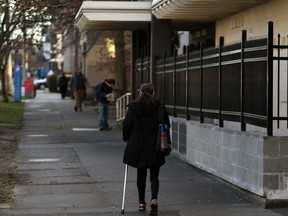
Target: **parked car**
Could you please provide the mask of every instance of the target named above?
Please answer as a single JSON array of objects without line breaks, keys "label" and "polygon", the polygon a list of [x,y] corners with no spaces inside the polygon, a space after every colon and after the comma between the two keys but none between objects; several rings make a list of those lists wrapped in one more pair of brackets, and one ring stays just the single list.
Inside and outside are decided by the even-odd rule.
[{"label": "parked car", "polygon": [[47,88],[47,79],[45,78],[43,79],[34,79],[34,85],[36,89],[42,89],[42,90],[46,88]]}]

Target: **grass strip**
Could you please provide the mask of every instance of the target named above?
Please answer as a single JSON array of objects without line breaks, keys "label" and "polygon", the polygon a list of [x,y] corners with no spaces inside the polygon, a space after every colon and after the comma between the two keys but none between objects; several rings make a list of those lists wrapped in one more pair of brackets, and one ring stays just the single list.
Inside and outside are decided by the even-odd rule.
[{"label": "grass strip", "polygon": [[6,103],[3,102],[3,100],[1,100],[1,95],[0,98],[0,124],[10,124],[15,126],[19,126],[23,120],[24,109],[24,105],[25,106],[23,102],[13,102],[11,98],[10,97],[10,102]]}]

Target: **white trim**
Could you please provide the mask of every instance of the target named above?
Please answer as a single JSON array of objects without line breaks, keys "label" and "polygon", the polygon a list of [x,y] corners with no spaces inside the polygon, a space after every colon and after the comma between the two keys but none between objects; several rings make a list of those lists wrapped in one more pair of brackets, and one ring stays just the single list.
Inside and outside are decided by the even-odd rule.
[{"label": "white trim", "polygon": [[178,0],[164,0],[160,1],[158,0],[154,0],[152,4],[152,14],[158,19],[172,19],[176,20],[178,19],[182,19],[200,22],[214,22],[218,20],[237,13],[254,7],[258,5],[263,4],[273,0],[239,0],[235,1],[231,0]]},{"label": "white trim", "polygon": [[106,2],[84,1],[75,18],[75,23],[77,27],[81,30],[91,29],[106,30],[130,30],[137,29],[141,28],[151,22],[151,2],[116,2],[112,1]]}]

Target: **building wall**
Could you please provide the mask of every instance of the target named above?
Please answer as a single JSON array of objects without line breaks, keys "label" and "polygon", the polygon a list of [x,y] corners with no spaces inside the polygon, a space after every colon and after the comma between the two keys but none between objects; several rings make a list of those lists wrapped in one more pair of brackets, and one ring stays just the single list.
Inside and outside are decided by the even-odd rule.
[{"label": "building wall", "polygon": [[74,63],[74,58],[75,60],[74,56],[75,54],[74,52],[75,50],[73,46],[68,47],[65,51],[64,56],[63,71],[66,72],[73,73],[75,72]]},{"label": "building wall", "polygon": [[[219,37],[224,35],[224,43],[225,45],[241,41],[241,34],[242,30],[247,30],[247,39],[255,39],[265,37],[267,37],[268,27],[268,22],[271,21],[274,23],[274,44],[276,45],[278,42],[277,38],[280,33],[280,37],[281,45],[288,45],[288,1],[280,0],[273,0],[269,2],[247,10],[243,12],[235,14],[225,19],[216,22],[216,32],[215,36],[216,44],[220,45],[219,44]],[[284,60],[280,65],[280,96],[279,94],[280,102],[280,115],[286,115],[287,109],[287,64]],[[273,99],[274,99],[273,105],[274,115],[277,115],[277,89],[274,89]],[[277,75],[278,63],[274,60],[274,86],[276,86],[275,82],[278,78]],[[275,126],[275,135],[288,135],[287,130],[278,130]],[[259,132],[263,132],[263,129],[252,126],[253,127],[247,126]],[[287,50],[281,50],[281,56],[287,56]],[[279,125],[283,124],[280,128],[286,127],[282,121]],[[274,55],[277,55],[277,50],[275,50]]]},{"label": "building wall", "polygon": [[[285,136],[271,137],[266,137],[264,129],[248,126],[253,132],[242,132],[239,127],[239,124],[231,123],[224,123],[225,127],[220,129],[217,125],[209,124],[203,124],[193,121],[188,121],[184,119],[171,117],[172,129],[172,137],[173,153],[177,156],[190,164],[221,178],[237,186],[253,193],[269,201],[281,201],[288,202],[288,167],[287,163],[288,149],[288,145],[287,130],[279,131],[275,130],[276,134],[278,133]],[[216,23],[216,44],[219,44],[219,36],[224,36],[224,44],[229,44],[241,41],[241,30],[247,30],[247,39],[262,37],[267,37],[267,29],[269,20],[274,22],[274,43],[276,44],[277,33],[281,34],[281,44],[287,44],[288,24],[288,1],[279,0],[275,0],[221,20]],[[287,83],[282,83],[280,86],[281,107],[286,106]],[[287,65],[281,65],[282,72],[280,73],[282,78],[287,79]],[[276,69],[277,65],[276,63],[273,68]],[[276,93],[273,98],[276,100]],[[276,109],[274,105],[274,115]],[[275,74],[273,79],[276,80]]]},{"label": "building wall", "polygon": [[[86,75],[89,80],[90,86],[96,86],[96,84],[108,78],[116,78],[115,76],[117,68],[116,67],[115,58],[107,46],[107,38],[111,38],[109,32],[100,32],[97,40],[95,43],[86,55],[85,58],[85,65]],[[125,53],[125,71],[127,82],[127,90],[131,89],[130,75],[131,55],[131,36],[130,32],[125,32],[125,47],[124,45]],[[117,79],[116,81],[116,89],[117,87]]]},{"label": "building wall", "polygon": [[108,35],[107,31],[102,33],[100,33],[99,37],[95,43],[86,55],[85,57],[86,71],[86,75],[89,80],[90,85],[94,86],[105,79],[110,78],[114,78],[115,62],[113,57],[109,56],[109,52],[106,45],[107,45],[106,41],[105,41]]},{"label": "building wall", "polygon": [[126,90],[127,92],[131,92],[132,90],[131,75],[132,71],[131,73],[132,54],[132,32],[128,31],[127,30],[124,34],[125,40],[125,47],[124,45],[125,53],[125,62],[126,80]]},{"label": "building wall", "polygon": [[267,35],[267,24],[270,20],[274,22],[275,30],[275,38],[279,32],[285,39],[282,40],[287,43],[286,37],[288,33],[288,1],[280,0],[274,0],[256,7],[237,14],[235,14],[225,19],[216,22],[216,43],[219,43],[219,37],[224,35],[225,41],[225,45],[237,41],[241,41],[241,34],[239,34],[243,29],[247,30],[247,37],[248,39],[260,37]]}]

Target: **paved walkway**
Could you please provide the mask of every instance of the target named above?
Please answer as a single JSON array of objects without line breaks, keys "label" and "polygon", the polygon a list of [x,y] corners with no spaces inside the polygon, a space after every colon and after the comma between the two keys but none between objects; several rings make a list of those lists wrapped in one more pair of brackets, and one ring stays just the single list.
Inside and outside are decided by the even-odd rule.
[{"label": "paved walkway", "polygon": [[[89,107],[84,107],[83,112],[74,112],[73,105],[74,101],[69,98],[62,100],[59,94],[46,93],[38,90],[36,99],[27,100],[24,117],[24,125],[21,131],[17,161],[18,169],[20,173],[27,175],[28,181],[24,184],[16,187],[14,204],[12,208],[0,209],[0,215],[59,215],[114,216],[121,215],[121,208],[124,172],[125,167],[122,161],[124,145],[121,139],[121,129],[116,126],[115,120],[111,120],[112,130],[102,132],[97,129],[97,113]],[[167,162],[160,172],[159,216],[271,216],[288,215],[288,209],[268,210],[253,204],[240,195],[231,187],[211,176],[198,170],[176,158],[172,156],[167,157]],[[142,212],[137,212],[136,170],[129,167],[125,207],[125,215],[129,216],[148,215],[150,211]],[[147,182],[147,202],[150,198],[149,185]]]}]

